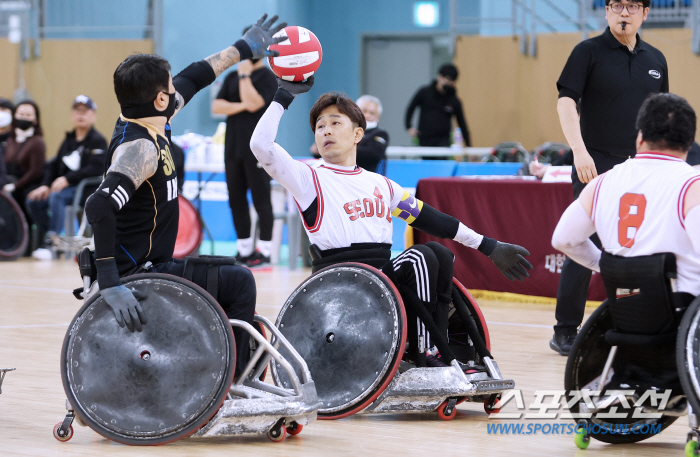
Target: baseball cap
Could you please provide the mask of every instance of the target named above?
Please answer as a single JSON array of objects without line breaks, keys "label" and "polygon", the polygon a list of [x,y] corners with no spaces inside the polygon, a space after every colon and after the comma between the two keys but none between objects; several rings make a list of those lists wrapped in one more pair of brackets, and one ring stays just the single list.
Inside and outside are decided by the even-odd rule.
[{"label": "baseball cap", "polygon": [[82,104],[93,110],[96,110],[96,105],[94,101],[89,97],[85,95],[78,95],[73,102],[72,107],[74,107],[79,104]]}]

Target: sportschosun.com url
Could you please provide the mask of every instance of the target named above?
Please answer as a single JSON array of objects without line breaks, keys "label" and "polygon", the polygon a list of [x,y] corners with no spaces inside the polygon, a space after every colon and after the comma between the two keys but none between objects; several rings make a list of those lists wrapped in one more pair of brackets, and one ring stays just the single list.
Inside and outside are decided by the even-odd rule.
[{"label": "sportschosun.com url", "polygon": [[554,423],[530,423],[526,424],[520,423],[487,423],[487,434],[516,435],[532,435],[536,434],[553,435],[570,435],[580,433],[583,429],[588,434],[657,434],[661,432],[661,424],[644,424],[632,426],[628,424],[589,424],[585,426],[581,426],[575,423],[568,423],[564,424]]}]

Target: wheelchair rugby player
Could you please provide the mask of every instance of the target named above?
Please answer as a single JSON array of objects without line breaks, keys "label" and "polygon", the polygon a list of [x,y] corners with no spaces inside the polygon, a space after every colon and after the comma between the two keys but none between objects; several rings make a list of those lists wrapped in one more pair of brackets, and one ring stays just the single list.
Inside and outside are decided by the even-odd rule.
[{"label": "wheelchair rugby player", "polygon": [[[606,289],[607,299],[586,322],[572,346],[565,373],[565,388],[570,392],[590,391],[590,400],[572,399],[571,411],[581,424],[575,443],[584,449],[592,437],[612,444],[639,441],[658,433],[682,415],[689,413],[691,429],[685,455],[697,455],[697,415],[700,410],[697,360],[700,281],[700,173],[684,161],[696,133],[696,114],[686,100],[676,95],[663,93],[649,96],[640,109],[637,119],[637,155],[592,180],[564,213],[553,235],[552,244],[580,264],[601,273]],[[596,231],[604,250],[598,250],[589,238]]]},{"label": "wheelchair rugby player", "polygon": [[[400,218],[413,227],[438,237],[455,240],[490,257],[498,269],[510,280],[524,280],[532,266],[525,258],[529,253],[522,247],[500,242],[477,233],[449,215],[440,212],[414,197],[395,182],[356,166],[356,148],[364,133],[366,121],[359,107],[343,93],[325,93],[317,100],[310,113],[310,124],[323,163],[313,167],[295,160],[275,140],[282,116],[296,96],[309,90],[315,80],[312,76],[302,82],[291,82],[278,78],[278,89],[272,103],[258,123],[251,139],[251,149],[263,168],[294,197],[312,245],[310,249],[314,275],[300,286],[285,304],[277,320],[280,329],[309,364],[323,406],[319,410],[319,417],[331,419],[343,417],[362,411],[386,412],[410,410],[433,411],[445,401],[439,411],[446,418],[454,417],[454,405],[466,396],[459,388],[448,388],[452,384],[471,385],[463,373],[483,370],[484,379],[503,380],[485,344],[485,323],[464,289],[453,286],[453,253],[438,243],[413,246],[391,260],[392,217]],[[471,330],[463,345],[477,347],[485,365],[474,367],[474,360],[458,360],[450,336],[451,314],[466,319],[459,324]],[[407,400],[402,394],[382,404],[382,396],[393,389],[416,392],[422,388],[431,398]],[[426,366],[447,377],[439,381],[417,379],[425,374]],[[510,381],[499,384],[493,393],[492,407],[497,394],[514,384]],[[406,371],[401,381],[395,375],[401,364],[419,369]],[[436,387],[441,381],[450,393],[446,394]]]},{"label": "wheelchair rugby player", "polygon": [[[213,82],[223,71],[243,59],[261,58],[272,53],[266,48],[280,40],[272,36],[287,24],[274,25],[277,15],[265,23],[266,14],[231,47],[191,65],[172,78],[168,61],[158,55],[132,54],[114,72],[114,87],[121,109],[110,144],[104,179],[96,192],[86,202],[85,210],[95,235],[95,261],[86,249],[79,257],[86,301],[70,325],[62,350],[62,375],[69,413],[54,429],[54,436],[62,442],[71,438],[74,418],[109,439],[132,445],[164,444],[193,434],[203,436],[266,432],[274,442],[283,439],[287,432],[295,434],[316,417],[317,400],[308,369],[281,334],[266,319],[255,315],[256,285],[250,270],[236,265],[233,258],[211,257],[172,259],[178,228],[178,196],[177,175],[170,149],[170,121],[198,92]],[[301,376],[291,373],[293,384],[288,390],[261,383],[268,360],[290,366],[257,330],[264,324],[272,331],[275,340],[292,356]],[[258,347],[252,355],[248,348],[252,338]],[[88,289],[95,278],[100,292]]]}]

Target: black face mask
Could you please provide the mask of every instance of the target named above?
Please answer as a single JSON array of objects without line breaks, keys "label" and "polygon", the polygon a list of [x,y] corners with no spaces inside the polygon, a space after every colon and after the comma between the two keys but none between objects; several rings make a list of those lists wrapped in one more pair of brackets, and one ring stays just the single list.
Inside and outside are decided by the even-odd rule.
[{"label": "black face mask", "polygon": [[444,84],[443,89],[445,95],[450,96],[455,95],[456,91],[454,87],[453,86],[445,85]]},{"label": "black face mask", "polygon": [[21,130],[27,130],[34,126],[34,122],[29,120],[17,119],[15,119],[14,122],[15,127],[20,129]]},{"label": "black face mask", "polygon": [[165,110],[159,111],[156,109],[153,103],[157,97],[151,101],[140,105],[125,105],[121,107],[123,115],[128,118],[135,119],[157,116],[162,116],[166,117],[166,122],[169,122],[176,110],[180,102],[176,98],[176,93],[166,93],[169,98],[169,103]]}]

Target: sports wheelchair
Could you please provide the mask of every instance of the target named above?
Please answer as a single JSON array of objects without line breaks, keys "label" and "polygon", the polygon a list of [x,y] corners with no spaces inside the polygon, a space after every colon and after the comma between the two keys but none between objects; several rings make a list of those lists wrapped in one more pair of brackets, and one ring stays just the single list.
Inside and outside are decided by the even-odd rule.
[{"label": "sports wheelchair", "polygon": [[[501,392],[514,388],[514,382],[503,378],[491,355],[488,328],[479,307],[466,289],[455,279],[453,284],[448,333],[450,347],[457,358],[449,367],[418,367],[404,359],[407,337],[408,325],[403,301],[393,283],[380,271],[366,264],[354,263],[339,263],[320,270],[303,282],[286,301],[276,321],[278,329],[305,360],[314,379],[321,405],[318,411],[318,419],[338,419],[357,413],[437,412],[442,420],[455,418],[457,404],[465,401],[484,402],[486,413],[498,412]],[[288,374],[278,363],[272,363],[272,373],[277,385],[290,386]],[[418,352],[426,352],[424,342],[420,340]],[[286,357],[285,347],[279,351]]]},{"label": "sports wheelchair", "polygon": [[[176,276],[153,273],[136,274],[121,279],[126,287],[147,297],[140,303],[148,320],[141,331],[131,332],[117,325],[112,311],[99,294],[91,252],[86,248],[77,256],[85,288],[74,291],[76,297],[84,299],[84,304],[71,322],[63,343],[61,358],[61,373],[68,412],[64,420],[54,427],[54,438],[67,442],[73,435],[73,419],[111,440],[132,445],[155,445],[168,443],[191,435],[197,437],[266,433],[271,441],[282,441],[288,433],[294,435],[300,433],[304,425],[314,421],[319,404],[314,384],[305,362],[270,321],[261,316],[254,316],[258,329],[243,321],[228,319],[212,295],[192,282]],[[232,326],[245,330],[250,335],[251,358],[235,380],[236,352]],[[289,378],[287,385],[280,387],[263,382],[270,359]],[[269,343],[265,336],[265,329],[273,335]]]},{"label": "sports wheelchair", "polygon": [[605,285],[607,298],[585,323],[574,342],[567,361],[565,376],[565,386],[571,417],[578,423],[575,444],[584,450],[593,438],[610,444],[639,442],[659,433],[683,415],[688,414],[691,429],[686,446],[686,456],[698,456],[698,415],[700,408],[699,360],[700,344],[700,299],[675,291],[677,274],[675,254],[667,253],[625,258],[603,252],[600,263],[601,273]]}]

